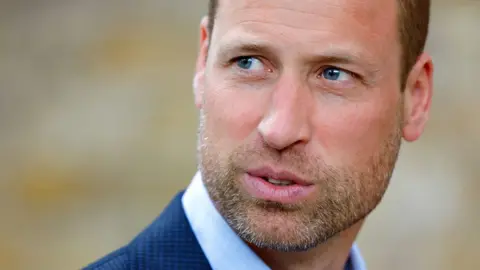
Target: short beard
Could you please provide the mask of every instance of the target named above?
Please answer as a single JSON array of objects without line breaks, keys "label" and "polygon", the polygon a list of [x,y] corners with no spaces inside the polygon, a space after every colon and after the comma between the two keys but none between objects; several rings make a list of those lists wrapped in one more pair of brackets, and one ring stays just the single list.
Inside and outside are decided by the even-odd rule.
[{"label": "short beard", "polygon": [[[265,145],[261,148],[245,145],[237,148],[226,157],[222,157],[215,141],[211,140],[206,133],[205,113],[201,112],[200,125],[198,135],[198,149],[199,169],[208,192],[217,209],[232,229],[245,241],[259,248],[264,248],[287,252],[305,251],[321,244],[365,218],[380,202],[387,188],[397,160],[401,142],[401,120],[389,136],[382,143],[378,151],[372,155],[367,163],[368,167],[358,171],[353,168],[336,168],[328,165],[320,158],[309,157],[304,153],[290,149],[281,154]],[[242,165],[251,164],[255,161],[271,161],[297,171],[305,172],[321,189],[315,201],[292,204],[285,204],[254,199],[241,190],[239,180],[244,172]]]}]

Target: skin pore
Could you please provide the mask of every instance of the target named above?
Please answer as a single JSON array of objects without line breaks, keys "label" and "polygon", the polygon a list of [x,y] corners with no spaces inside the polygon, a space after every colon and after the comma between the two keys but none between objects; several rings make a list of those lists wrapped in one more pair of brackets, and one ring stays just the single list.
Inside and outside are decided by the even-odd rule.
[{"label": "skin pore", "polygon": [[[402,139],[413,141],[418,139],[428,118],[432,94],[433,65],[429,56],[423,53],[410,72],[404,89],[400,89],[401,59],[396,17],[397,9],[396,0],[322,0],[308,1],[272,0],[222,0],[219,5],[213,34],[207,31],[208,17],[202,20],[200,28],[200,47],[195,76],[195,102],[200,111],[200,119],[198,143],[199,167],[211,199],[232,229],[273,269],[343,269],[350,249],[366,216],[379,204],[386,190],[396,162]],[[266,166],[281,170],[287,170],[312,183],[313,191],[302,201],[289,204],[263,200],[250,195],[241,182],[248,171],[259,166]]]}]

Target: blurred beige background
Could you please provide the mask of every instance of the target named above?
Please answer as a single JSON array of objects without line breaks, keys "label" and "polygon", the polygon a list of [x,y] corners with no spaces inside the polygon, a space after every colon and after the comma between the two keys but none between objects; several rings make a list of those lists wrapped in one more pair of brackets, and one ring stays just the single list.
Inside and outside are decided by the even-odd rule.
[{"label": "blurred beige background", "polygon": [[[195,142],[197,117],[192,98],[191,83],[197,46],[197,24],[206,10],[207,1],[177,0],[102,0],[36,0],[1,0],[0,5],[0,248],[0,269],[77,269],[126,243],[155,218],[172,196],[188,184],[195,171]],[[480,269],[480,122],[480,90],[475,88],[480,65],[480,0],[434,1],[431,31],[428,47],[436,62],[435,84],[436,88],[432,118],[424,137],[417,143],[405,145],[391,186],[383,203],[370,217],[359,239],[359,244],[371,270],[430,269],[435,270],[458,269]]]}]

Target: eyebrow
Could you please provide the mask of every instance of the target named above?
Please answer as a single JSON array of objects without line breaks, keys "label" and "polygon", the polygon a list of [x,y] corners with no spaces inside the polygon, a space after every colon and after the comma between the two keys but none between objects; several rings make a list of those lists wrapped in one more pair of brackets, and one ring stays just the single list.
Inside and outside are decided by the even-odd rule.
[{"label": "eyebrow", "polygon": [[318,54],[314,54],[306,57],[306,62],[313,63],[332,63],[348,65],[354,65],[362,67],[368,74],[368,75],[372,76],[379,72],[379,69],[377,65],[368,60],[369,56],[362,56],[362,53],[342,48],[335,48],[331,49],[328,49]]},{"label": "eyebrow", "polygon": [[229,59],[233,57],[238,56],[239,53],[243,54],[264,55],[268,57],[275,57],[276,53],[272,46],[265,42],[256,41],[252,41],[246,42],[238,40],[232,40],[225,44],[220,46],[217,56],[221,59]]}]

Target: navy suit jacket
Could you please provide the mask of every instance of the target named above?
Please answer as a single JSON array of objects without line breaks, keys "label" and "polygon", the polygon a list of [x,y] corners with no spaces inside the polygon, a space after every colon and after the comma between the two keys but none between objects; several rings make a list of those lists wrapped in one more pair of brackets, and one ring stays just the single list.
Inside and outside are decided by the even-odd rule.
[{"label": "navy suit jacket", "polygon": [[113,252],[96,262],[83,269],[87,270],[154,270],[175,269],[210,270],[211,268],[191,228],[184,211],[181,199],[184,192],[180,192],[175,197],[155,221],[127,245]]}]

